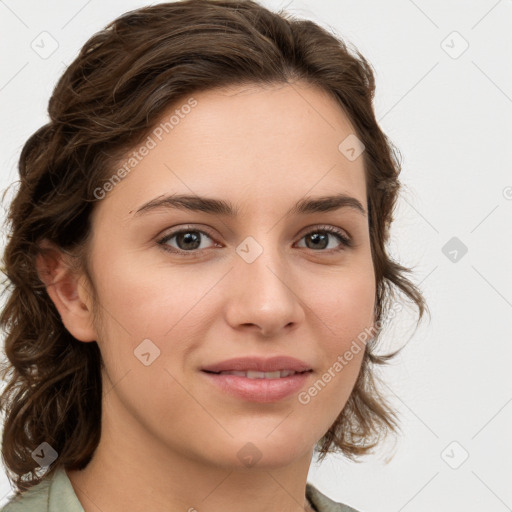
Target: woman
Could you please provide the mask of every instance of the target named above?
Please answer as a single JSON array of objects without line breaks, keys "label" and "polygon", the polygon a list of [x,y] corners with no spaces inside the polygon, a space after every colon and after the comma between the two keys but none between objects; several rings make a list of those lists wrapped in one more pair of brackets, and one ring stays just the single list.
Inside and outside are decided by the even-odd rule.
[{"label": "woman", "polygon": [[11,292],[0,319],[6,332],[7,380],[1,403],[5,416],[2,455],[18,494],[3,510],[133,511],[354,511],[350,506],[332,501],[306,480],[315,448],[321,460],[329,452],[339,451],[352,459],[368,453],[398,425],[396,416],[377,389],[373,367],[393,357],[375,354],[382,323],[400,306],[395,291],[417,305],[420,319],[425,309],[422,295],[404,275],[408,270],[390,259],[385,248],[399,187],[399,164],[373,113],[374,77],[366,59],[314,23],[274,13],[251,1],[189,0],[147,7],[125,14],[90,39],[60,79],[49,102],[50,121],[30,137],[20,155],[20,187],[9,211],[10,237],[3,258]]}]

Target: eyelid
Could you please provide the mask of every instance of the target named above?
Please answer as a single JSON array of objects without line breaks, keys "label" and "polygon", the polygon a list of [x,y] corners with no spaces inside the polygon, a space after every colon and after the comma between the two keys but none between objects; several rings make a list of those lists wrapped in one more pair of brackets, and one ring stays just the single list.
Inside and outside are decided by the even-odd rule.
[{"label": "eyelid", "polygon": [[349,242],[352,242],[352,238],[350,234],[345,229],[335,226],[327,224],[312,224],[314,225],[308,226],[301,231],[299,235],[301,238],[306,235],[317,231],[321,232],[322,231],[326,231],[330,233],[341,235]]}]

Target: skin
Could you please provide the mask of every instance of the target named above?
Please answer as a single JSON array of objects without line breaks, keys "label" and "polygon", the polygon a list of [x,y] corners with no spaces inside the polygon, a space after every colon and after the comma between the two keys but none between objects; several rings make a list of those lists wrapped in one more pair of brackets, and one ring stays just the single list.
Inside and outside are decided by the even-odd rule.
[{"label": "skin", "polygon": [[[90,269],[100,306],[100,318],[93,315],[91,288],[84,275],[72,273],[64,256],[57,251],[37,264],[66,328],[81,342],[97,341],[104,359],[101,440],[91,462],[84,470],[66,472],[86,512],[109,511],[273,511],[293,512],[304,509],[305,486],[314,446],[339,415],[355,384],[363,356],[362,350],[306,405],[300,403],[296,394],[274,403],[254,403],[230,396],[211,386],[199,368],[237,356],[289,355],[310,363],[313,370],[301,391],[306,390],[325,373],[365,328],[373,326],[375,286],[367,217],[352,208],[303,215],[284,215],[299,199],[344,193],[358,199],[367,211],[363,157],[350,161],[337,148],[355,130],[337,103],[321,90],[301,82],[283,85],[231,87],[193,94],[198,103],[119,184],[94,206],[90,248]],[[139,206],[163,194],[180,193],[225,199],[241,207],[237,218],[183,210],[157,210],[136,217]],[[157,242],[170,232],[188,226],[201,240],[195,258],[167,252]],[[306,242],[325,225],[338,228],[354,242],[349,249],[332,233],[319,249]],[[234,251],[250,235],[264,250],[250,265]],[[161,354],[147,367],[133,353],[143,339],[151,339]],[[236,453],[250,441],[262,456],[254,466],[246,467]],[[188,249],[177,237],[165,242],[171,250]]]}]

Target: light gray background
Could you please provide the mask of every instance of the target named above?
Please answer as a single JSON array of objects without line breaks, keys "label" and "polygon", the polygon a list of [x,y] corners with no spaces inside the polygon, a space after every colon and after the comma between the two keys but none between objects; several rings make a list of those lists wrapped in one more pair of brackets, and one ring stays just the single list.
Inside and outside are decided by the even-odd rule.
[{"label": "light gray background", "polygon": [[[390,347],[411,338],[401,356],[383,374],[388,395],[400,412],[403,432],[396,443],[389,442],[358,465],[335,455],[312,468],[308,479],[335,500],[343,501],[364,512],[428,512],[441,510],[463,512],[503,512],[512,509],[512,385],[511,381],[512,245],[512,148],[512,1],[340,0],[266,0],[263,4],[275,10],[286,7],[292,13],[312,19],[354,44],[374,65],[377,80],[376,113],[383,129],[402,152],[404,192],[398,206],[390,251],[401,263],[414,267],[413,280],[420,284],[433,314],[413,333],[411,315],[404,311],[386,335]],[[88,38],[120,14],[147,4],[141,1],[111,0],[68,1],[0,0],[0,175],[2,191],[17,178],[16,164],[22,144],[46,119],[46,106],[55,82]],[[30,46],[46,30],[59,44],[55,52],[44,60]],[[11,491],[4,473],[0,480],[0,505]],[[442,248],[454,236],[469,249],[464,255],[455,247]]]}]

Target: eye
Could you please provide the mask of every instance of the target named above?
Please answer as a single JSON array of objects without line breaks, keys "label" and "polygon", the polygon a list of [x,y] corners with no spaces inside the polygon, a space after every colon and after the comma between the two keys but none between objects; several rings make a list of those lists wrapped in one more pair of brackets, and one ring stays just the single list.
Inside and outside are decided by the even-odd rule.
[{"label": "eye", "polygon": [[[169,233],[157,242],[165,250],[172,253],[191,257],[200,256],[200,249],[208,249],[202,243],[205,238],[213,241],[213,239],[207,232],[191,227],[186,227]],[[337,252],[353,246],[353,241],[345,232],[340,229],[330,226],[322,226],[306,233],[300,240],[304,239],[308,240],[305,247],[314,251],[328,253]],[[338,240],[338,247],[330,248],[324,251],[329,245],[329,238]],[[174,241],[177,247],[172,246],[169,242]]]},{"label": "eye", "polygon": [[330,226],[324,226],[316,228],[316,229],[305,234],[301,239],[309,240],[309,243],[306,243],[306,247],[315,251],[326,248],[329,244],[329,238],[337,238],[340,243],[340,246],[332,248],[326,251],[324,250],[319,252],[326,252],[328,253],[340,251],[353,246],[352,239],[345,234],[345,232],[337,228]]},{"label": "eye", "polygon": [[[186,256],[194,256],[198,255],[194,252],[198,249],[204,249],[205,247],[201,247],[202,239],[205,237],[211,240],[213,239],[204,231],[189,227],[191,228],[183,228],[167,235],[158,241],[158,244],[162,245],[163,249],[169,252],[177,254],[182,254]],[[174,249],[168,245],[168,242],[174,239],[178,247]]]}]

